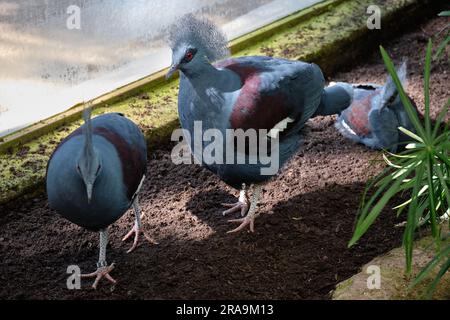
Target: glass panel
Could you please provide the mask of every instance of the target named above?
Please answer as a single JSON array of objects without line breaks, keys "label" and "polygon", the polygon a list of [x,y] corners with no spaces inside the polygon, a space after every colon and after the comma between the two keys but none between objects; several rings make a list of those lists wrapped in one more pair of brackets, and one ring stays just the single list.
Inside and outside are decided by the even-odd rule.
[{"label": "glass panel", "polygon": [[168,25],[187,12],[197,13],[210,18],[223,27],[230,40],[319,1],[312,0],[157,0],[0,0],[0,137],[11,132],[65,110],[79,102],[93,98],[167,67],[170,63],[171,53],[164,43],[163,34]]}]

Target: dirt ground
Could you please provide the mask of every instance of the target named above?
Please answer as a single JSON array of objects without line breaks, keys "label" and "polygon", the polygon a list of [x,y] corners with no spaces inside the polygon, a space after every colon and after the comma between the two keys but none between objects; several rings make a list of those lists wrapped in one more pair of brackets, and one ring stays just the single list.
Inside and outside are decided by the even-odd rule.
[{"label": "dirt ground", "polygon": [[[61,218],[49,208],[45,196],[18,204],[0,207],[0,299],[278,299],[330,299],[329,293],[337,283],[358,272],[359,268],[376,256],[400,245],[402,229],[393,227],[399,222],[388,208],[355,248],[347,249],[347,243],[351,236],[360,199],[365,183],[383,167],[378,153],[346,140],[333,128],[335,117],[320,117],[309,121],[305,131],[305,142],[303,147],[276,179],[265,186],[260,207],[261,217],[256,220],[256,233],[226,234],[232,227],[221,214],[220,202],[235,202],[238,192],[228,187],[212,174],[196,165],[173,165],[170,159],[170,145],[151,151],[148,164],[149,174],[141,194],[141,206],[146,215],[143,221],[145,229],[160,243],[156,245],[142,244],[134,253],[125,254],[131,243],[122,243],[121,238],[133,224],[133,216],[129,212],[110,228],[110,243],[107,253],[108,262],[115,262],[117,267],[111,274],[119,281],[115,286],[102,281],[98,290],[90,289],[91,281],[83,281],[81,290],[67,290],[66,285],[66,267],[76,263],[85,272],[93,271],[98,257],[98,234],[85,231]],[[428,36],[444,27],[445,18],[437,18],[425,24],[414,31],[386,44],[386,48],[397,62],[405,55],[409,60],[409,93],[419,106],[423,106],[422,79],[424,50]],[[339,81],[384,83],[386,72],[377,51],[363,65],[357,65],[351,70],[336,75],[328,80]],[[448,98],[449,66],[445,59],[433,68],[431,97],[435,114]]]}]

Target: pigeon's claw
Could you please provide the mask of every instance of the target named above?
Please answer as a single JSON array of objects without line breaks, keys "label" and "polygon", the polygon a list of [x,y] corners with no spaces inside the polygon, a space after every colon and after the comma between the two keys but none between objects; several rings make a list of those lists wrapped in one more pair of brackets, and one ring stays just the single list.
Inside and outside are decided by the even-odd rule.
[{"label": "pigeon's claw", "polygon": [[241,212],[241,216],[245,216],[249,209],[249,206],[247,202],[243,202],[239,201],[239,202],[232,204],[223,203],[220,205],[230,208],[222,212],[223,216],[225,216],[231,213],[233,213],[239,211]]},{"label": "pigeon's claw", "polygon": [[130,253],[135,250],[138,246],[139,237],[141,233],[142,233],[147,241],[151,244],[158,244],[155,240],[151,238],[148,234],[135,224],[131,230],[123,237],[122,241],[126,241],[128,239],[134,234],[134,239],[132,247],[126,253]]},{"label": "pigeon's claw", "polygon": [[105,278],[112,283],[116,285],[117,281],[111,277],[109,273],[115,268],[115,266],[113,262],[111,265],[102,267],[98,267],[96,271],[92,273],[88,274],[83,274],[79,277],[84,278],[91,278],[95,277],[95,280],[92,286],[93,289],[97,289],[98,284],[100,280],[104,277]]},{"label": "pigeon's claw", "polygon": [[[243,206],[241,213],[243,217],[247,213],[245,217],[238,219],[232,219],[227,222],[234,223],[241,223],[238,227],[226,233],[235,233],[240,231],[249,226],[251,232],[254,233],[254,224],[255,218],[260,215],[256,211],[256,207],[259,200],[262,186],[260,185],[256,185],[255,184],[251,202],[249,207],[246,195],[242,193],[239,200],[240,203],[245,204],[245,212]],[[226,211],[224,213],[237,211],[236,207],[239,206],[239,202],[237,205]]]},{"label": "pigeon's claw", "polygon": [[228,233],[235,233],[240,231],[249,226],[251,232],[253,233],[254,231],[254,224],[255,216],[252,214],[250,214],[243,218],[237,219],[232,219],[227,222],[234,223],[240,223],[240,225],[236,228],[227,232]]},{"label": "pigeon's claw", "polygon": [[249,200],[247,196],[247,189],[245,184],[242,184],[242,187],[240,193],[239,198],[237,203],[230,204],[226,203],[222,203],[222,205],[231,209],[229,209],[222,212],[223,216],[239,211],[241,212],[241,216],[244,217],[247,213],[249,210]]}]

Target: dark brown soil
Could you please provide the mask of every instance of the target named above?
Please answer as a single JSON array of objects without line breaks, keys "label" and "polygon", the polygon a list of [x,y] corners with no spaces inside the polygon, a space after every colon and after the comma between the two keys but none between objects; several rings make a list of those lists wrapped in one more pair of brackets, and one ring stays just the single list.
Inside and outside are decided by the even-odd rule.
[{"label": "dark brown soil", "polygon": [[[141,299],[328,299],[330,290],[339,282],[358,272],[359,268],[376,256],[400,245],[402,229],[393,227],[398,221],[390,209],[386,210],[356,247],[347,249],[361,195],[367,180],[381,169],[380,153],[344,140],[333,127],[335,117],[321,117],[308,122],[304,147],[280,175],[265,187],[259,210],[262,216],[256,220],[256,233],[226,234],[232,227],[221,214],[220,202],[234,202],[237,194],[207,171],[196,165],[174,166],[170,159],[170,146],[152,151],[148,166],[150,173],[141,193],[141,204],[146,216],[143,220],[145,228],[160,244],[151,246],[143,243],[134,253],[125,254],[131,243],[121,243],[120,238],[132,227],[133,215],[127,214],[110,228],[110,245],[108,249],[108,261],[116,263],[117,267],[112,274],[119,282],[114,286],[102,281],[97,291],[90,288],[91,282],[83,282],[82,290],[69,291],[66,287],[67,265],[78,264],[84,272],[93,271],[97,260],[98,235],[84,230],[68,222],[49,209],[44,197],[0,209],[0,299],[118,299],[122,298]],[[403,55],[409,57],[410,77],[409,92],[419,106],[423,105],[422,74],[426,33],[433,34],[444,26],[445,19],[439,18],[431,21],[415,31],[389,43],[386,47],[398,62]],[[330,80],[339,81],[384,83],[386,72],[377,52],[364,65],[356,66],[350,71],[336,75]],[[448,64],[447,57],[433,69],[432,86],[432,99],[435,113],[448,97]]]}]

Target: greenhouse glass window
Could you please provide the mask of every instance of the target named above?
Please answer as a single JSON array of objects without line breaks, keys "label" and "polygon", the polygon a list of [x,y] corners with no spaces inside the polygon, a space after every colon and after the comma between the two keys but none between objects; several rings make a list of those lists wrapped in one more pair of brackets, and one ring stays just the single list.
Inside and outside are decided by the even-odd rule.
[{"label": "greenhouse glass window", "polygon": [[170,64],[171,53],[164,41],[164,33],[168,25],[184,14],[190,12],[208,17],[221,26],[230,40],[252,31],[290,14],[321,1],[313,0],[152,0],[0,0],[0,137],[68,109],[78,103],[94,98],[163,69]]}]

